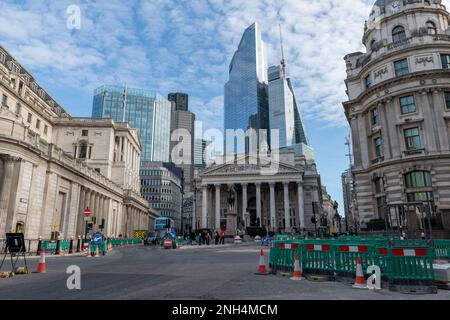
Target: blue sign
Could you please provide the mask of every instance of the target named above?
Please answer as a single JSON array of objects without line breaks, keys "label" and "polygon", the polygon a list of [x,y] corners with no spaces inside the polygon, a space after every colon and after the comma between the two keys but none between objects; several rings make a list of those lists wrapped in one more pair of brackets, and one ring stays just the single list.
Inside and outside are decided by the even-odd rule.
[{"label": "blue sign", "polygon": [[98,245],[102,243],[103,239],[103,235],[100,233],[95,233],[93,236],[92,240],[95,245]]},{"label": "blue sign", "polygon": [[172,238],[176,238],[176,232],[174,231],[170,231],[169,234],[170,237]]}]

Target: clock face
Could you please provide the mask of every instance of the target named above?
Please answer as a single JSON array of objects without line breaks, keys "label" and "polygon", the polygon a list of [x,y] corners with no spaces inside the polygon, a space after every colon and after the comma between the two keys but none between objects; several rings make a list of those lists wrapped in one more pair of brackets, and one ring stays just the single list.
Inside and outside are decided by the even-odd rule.
[{"label": "clock face", "polygon": [[389,6],[390,10],[392,13],[396,13],[400,11],[401,9],[401,2],[399,1],[396,1],[392,2]]}]

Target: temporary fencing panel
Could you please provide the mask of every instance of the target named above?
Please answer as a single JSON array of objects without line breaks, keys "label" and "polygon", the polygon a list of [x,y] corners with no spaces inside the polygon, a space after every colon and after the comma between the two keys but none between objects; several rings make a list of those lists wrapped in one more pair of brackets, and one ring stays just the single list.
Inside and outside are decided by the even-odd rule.
[{"label": "temporary fencing panel", "polygon": [[328,242],[322,241],[304,241],[305,248],[302,261],[303,272],[306,274],[314,274],[333,275],[335,268],[334,254],[332,250],[332,246]]}]

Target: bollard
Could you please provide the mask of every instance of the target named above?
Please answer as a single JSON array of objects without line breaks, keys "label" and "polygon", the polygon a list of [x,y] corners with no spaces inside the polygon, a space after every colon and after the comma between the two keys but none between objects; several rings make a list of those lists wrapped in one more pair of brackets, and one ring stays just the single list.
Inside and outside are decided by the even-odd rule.
[{"label": "bollard", "polygon": [[78,236],[77,243],[77,251],[75,252],[80,253],[81,251],[81,238],[82,237]]},{"label": "bollard", "polygon": [[71,236],[69,248],[69,252],[67,253],[72,254],[73,252],[73,236]]},{"label": "bollard", "polygon": [[59,237],[58,236],[56,247],[55,254],[56,255],[60,255],[61,253],[60,244],[61,246],[60,241]]},{"label": "bollard", "polygon": [[40,256],[41,252],[42,241],[42,237],[40,235],[39,238],[37,250],[37,254],[35,255]]}]

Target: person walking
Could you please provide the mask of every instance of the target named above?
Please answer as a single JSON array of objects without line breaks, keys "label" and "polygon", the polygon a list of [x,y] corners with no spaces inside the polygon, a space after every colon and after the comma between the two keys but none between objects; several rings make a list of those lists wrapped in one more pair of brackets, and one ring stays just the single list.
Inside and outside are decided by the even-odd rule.
[{"label": "person walking", "polygon": [[219,240],[220,236],[218,231],[216,231],[215,234],[215,245],[218,245],[219,244]]},{"label": "person walking", "polygon": [[210,239],[211,237],[209,232],[206,232],[205,237],[206,243],[209,247],[210,243]]},{"label": "person walking", "polygon": [[225,232],[222,230],[221,229],[219,236],[220,234],[220,244],[224,245],[225,243]]}]

